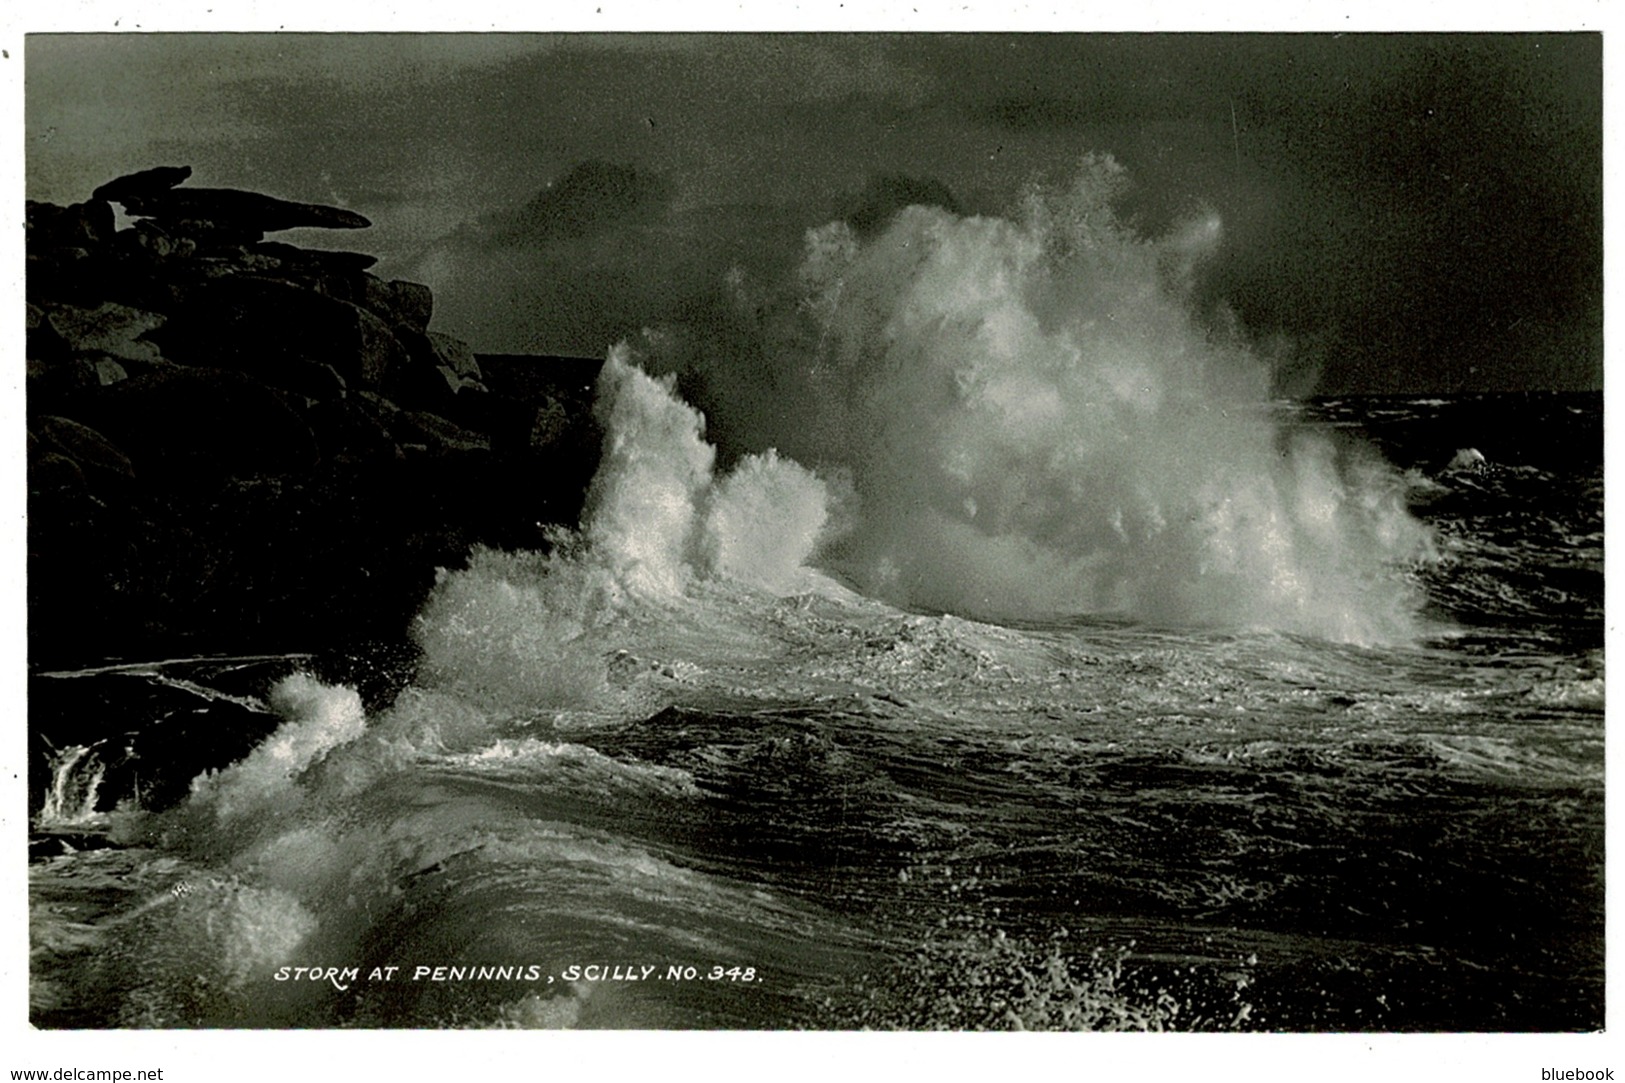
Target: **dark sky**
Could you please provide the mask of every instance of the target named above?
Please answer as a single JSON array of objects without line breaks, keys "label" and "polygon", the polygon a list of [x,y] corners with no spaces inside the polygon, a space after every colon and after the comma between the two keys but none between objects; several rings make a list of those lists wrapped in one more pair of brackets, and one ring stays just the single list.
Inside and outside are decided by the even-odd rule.
[{"label": "dark sky", "polygon": [[1228,303],[1261,346],[1293,355],[1321,392],[1600,387],[1602,368],[1602,36],[1513,34],[743,35],[30,35],[25,48],[27,197],[69,203],[115,175],[159,164],[191,164],[194,185],[235,186],[357,209],[376,223],[367,233],[287,237],[302,243],[355,247],[381,256],[378,273],[428,282],[437,292],[436,326],[481,348],[600,355],[611,340],[683,311],[732,266],[770,273],[808,228],[843,215],[856,221],[910,198],[930,198],[966,213],[1001,213],[1036,179],[1063,180],[1086,152],[1109,152],[1127,167],[1133,183],[1122,208],[1148,236],[1209,210],[1224,220],[1223,247],[1204,278],[1205,301]]}]

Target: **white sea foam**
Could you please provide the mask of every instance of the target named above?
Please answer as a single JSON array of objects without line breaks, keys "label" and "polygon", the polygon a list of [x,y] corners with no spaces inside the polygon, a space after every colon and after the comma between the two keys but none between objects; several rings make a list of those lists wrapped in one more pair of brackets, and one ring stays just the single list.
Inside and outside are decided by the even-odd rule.
[{"label": "white sea foam", "polygon": [[287,720],[245,759],[221,771],[199,776],[192,784],[192,805],[210,807],[222,823],[282,803],[292,792],[293,779],[334,748],[358,738],[367,724],[359,695],[351,688],[325,685],[305,674],[295,674],[279,682],[270,693],[271,708]]},{"label": "white sea foam", "polygon": [[598,382],[597,413],[606,431],[601,466],[591,486],[580,532],[559,535],[547,555],[475,550],[466,569],[443,573],[413,628],[424,653],[423,682],[505,709],[585,706],[615,698],[611,665],[649,638],[648,628],[695,619],[690,589],[698,582],[734,584],[776,596],[808,587],[807,565],[825,537],[829,498],[825,483],[808,469],[767,449],[718,477],[713,446],[705,442],[703,417],[674,394],[670,380],[656,380],[632,362],[625,346],[611,351]]},{"label": "white sea foam", "polygon": [[[1012,217],[961,217],[939,209],[909,208],[878,236],[862,241],[842,222],[809,231],[801,271],[764,316],[749,315],[761,329],[761,350],[733,359],[650,335],[646,363],[676,369],[705,390],[725,442],[742,449],[772,444],[827,476],[851,479],[851,527],[822,557],[870,593],[897,603],[999,619],[1111,612],[1159,621],[1277,629],[1360,643],[1412,637],[1419,597],[1403,573],[1433,555],[1430,534],[1406,509],[1404,478],[1363,447],[1289,425],[1269,411],[1272,372],[1225,311],[1197,305],[1192,286],[1225,232],[1216,214],[1203,212],[1159,241],[1138,236],[1112,212],[1126,177],[1110,158],[1088,158],[1071,188],[1034,191]],[[669,522],[683,525],[682,487],[666,485]],[[783,506],[751,516],[798,522]],[[671,537],[669,529],[640,531],[640,539]]]}]

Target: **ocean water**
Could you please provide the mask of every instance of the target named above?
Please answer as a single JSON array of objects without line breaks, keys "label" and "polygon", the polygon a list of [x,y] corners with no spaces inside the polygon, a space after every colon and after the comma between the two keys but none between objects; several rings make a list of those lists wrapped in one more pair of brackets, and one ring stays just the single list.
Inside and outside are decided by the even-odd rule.
[{"label": "ocean water", "polygon": [[[1069,192],[1039,193],[1012,219],[964,219],[916,207],[867,241],[836,225],[812,232],[788,303],[754,301],[761,349],[748,364],[673,362],[659,333],[610,351],[597,391],[605,448],[582,521],[538,552],[479,551],[440,578],[402,645],[360,657],[185,658],[31,675],[31,723],[39,748],[31,867],[32,1021],[43,1027],[316,1027],[931,1028],[1363,1031],[1589,1030],[1604,1023],[1604,723],[1601,395],[1274,400],[1269,361],[1191,287],[1223,226],[1210,216],[1148,241],[1111,217],[1112,166],[1100,162]],[[734,405],[703,419],[679,387]]]}]

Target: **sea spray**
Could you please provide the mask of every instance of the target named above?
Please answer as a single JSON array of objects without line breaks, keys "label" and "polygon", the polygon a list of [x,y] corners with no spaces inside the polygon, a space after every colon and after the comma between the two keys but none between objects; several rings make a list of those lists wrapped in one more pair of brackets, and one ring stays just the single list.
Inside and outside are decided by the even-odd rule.
[{"label": "sea spray", "polygon": [[[662,594],[571,531],[548,554],[482,553],[440,585],[467,605],[425,610],[424,637],[427,674],[361,723],[352,691],[301,677],[272,696],[277,719],[210,714],[249,727],[265,748],[201,782],[179,805],[114,811],[115,836],[141,845],[66,853],[32,865],[31,1017],[37,1026],[432,1026],[521,1024],[638,1027],[1180,1026],[1201,1029],[1596,1029],[1604,997],[1601,475],[1512,464],[1457,480],[1428,510],[1453,549],[1424,579],[1475,632],[1413,647],[1353,649],[1323,639],[1091,619],[999,625],[900,610],[799,570],[786,597],[740,581],[828,558],[829,523],[806,541],[836,477],[786,469],[788,451],[698,478],[679,526],[682,591]],[[1304,547],[1340,545],[1350,514],[1405,525],[1385,462],[1253,410],[1281,464],[1248,499],[1276,503]],[[419,967],[535,966],[557,979],[572,964],[606,961],[756,967],[763,983],[411,981]],[[1440,407],[1388,403],[1302,410],[1332,426],[1403,413],[1405,440],[1383,432],[1397,462],[1433,462]],[[588,673],[573,707],[524,661],[560,630]],[[174,731],[170,702],[137,698],[126,717],[157,719],[144,750],[188,748],[200,729]],[[297,966],[353,969],[361,980],[282,982],[275,976]],[[1560,418],[1533,447],[1567,446],[1575,432],[1565,403]],[[1562,937],[1503,936],[1509,914]],[[1440,831],[1428,793],[1448,796],[1451,831]],[[467,643],[459,633],[497,611],[509,614]],[[151,685],[104,673],[117,698]],[[367,980],[374,968],[398,966],[405,980]],[[835,503],[857,528],[864,517],[849,497]]]},{"label": "sea spray", "polygon": [[55,752],[50,760],[51,782],[41,809],[35,818],[35,826],[44,828],[81,826],[98,822],[101,818],[97,808],[100,788],[107,768],[95,750],[106,742],[99,741],[89,745],[74,744]]},{"label": "sea spray", "polygon": [[295,789],[294,779],[334,748],[358,738],[365,728],[365,717],[359,696],[353,689],[329,687],[304,674],[296,674],[279,682],[272,690],[269,704],[287,721],[241,762],[218,772],[211,772],[194,780],[192,804],[209,806],[222,823],[264,810],[269,805],[281,805]]},{"label": "sea spray", "polygon": [[781,459],[771,448],[765,454],[745,458],[709,491],[703,512],[699,554],[701,564],[715,574],[777,594],[788,593],[805,582],[804,568],[824,539],[830,519],[830,490],[824,481],[792,460]]},{"label": "sea spray", "polygon": [[419,678],[432,687],[455,690],[495,709],[583,707],[615,699],[610,667],[644,637],[637,629],[680,624],[691,605],[684,595],[696,581],[721,582],[783,595],[805,584],[807,563],[827,537],[829,492],[819,476],[770,450],[745,457],[719,479],[701,415],[675,395],[671,379],[655,379],[634,364],[627,346],[612,348],[598,380],[596,412],[606,431],[601,464],[589,490],[581,530],[557,532],[548,553],[509,553],[476,548],[464,570],[443,572],[413,628],[425,656]]},{"label": "sea spray", "polygon": [[753,906],[754,895],[741,891],[731,904],[707,879],[643,848],[570,823],[584,806],[682,808],[701,797],[689,771],[624,761],[583,745],[532,737],[532,719],[486,710],[474,698],[415,685],[370,719],[362,717],[355,691],[297,675],[280,683],[268,698],[285,722],[242,762],[199,778],[185,803],[159,814],[124,809],[125,840],[161,848],[175,878],[122,916],[120,951],[101,967],[127,995],[118,1017],[122,1025],[296,1025],[339,1017],[448,1020],[475,1002],[478,1021],[494,1020],[499,1003],[527,990],[473,980],[440,987],[416,980],[271,988],[272,975],[319,962],[370,973],[378,966],[514,962],[611,949],[630,907],[652,897],[683,910],[686,929],[720,905]]},{"label": "sea spray", "polygon": [[801,272],[773,301],[752,297],[740,321],[759,330],[762,347],[735,359],[685,344],[677,332],[647,336],[647,362],[657,369],[678,368],[705,393],[725,445],[771,443],[824,474],[850,476],[857,501],[854,527],[823,558],[867,591],[894,603],[998,619],[1113,613],[1157,621],[1275,629],[1355,642],[1406,640],[1415,634],[1420,595],[1406,574],[1432,554],[1430,533],[1406,510],[1404,479],[1367,448],[1282,422],[1270,410],[1271,371],[1223,308],[1198,305],[1193,284],[1225,233],[1217,214],[1203,210],[1159,241],[1139,236],[1112,211],[1127,179],[1111,158],[1090,157],[1067,189],[1034,188],[1011,217],[962,217],[937,208],[906,208],[879,235],[863,240],[840,221],[809,231]]},{"label": "sea spray", "polygon": [[263,984],[276,969],[314,958],[352,959],[367,951],[374,922],[395,912],[404,882],[461,854],[477,851],[499,828],[499,813],[483,802],[423,802],[410,770],[430,757],[472,754],[493,741],[493,719],[474,703],[432,689],[408,687],[389,708],[368,719],[354,690],[297,673],[273,686],[267,700],[284,722],[239,763],[196,777],[186,801],[156,814],[125,806],[114,818],[119,841],[162,848],[175,869],[175,881],[129,912],[118,964],[139,975],[123,1014],[127,1025],[194,1024],[298,1025],[304,1011],[323,1010],[322,989],[297,989],[266,998]]},{"label": "sea spray", "polygon": [[[1151,621],[1257,626],[1360,642],[1408,635],[1416,602],[1398,571],[1428,552],[1428,535],[1406,513],[1402,478],[1367,448],[1282,422],[1268,404],[1269,370],[1225,319],[1199,316],[1189,285],[1223,228],[1209,215],[1160,243],[1133,236],[1090,184],[1115,175],[1104,165],[1074,193],[1045,193],[1008,221],[913,208],[868,241],[839,225],[814,231],[796,305],[761,324],[779,350],[773,395],[739,400],[779,437],[717,454],[701,414],[617,346],[597,388],[605,448],[579,531],[558,531],[542,554],[475,550],[465,569],[443,572],[413,628],[424,657],[416,684],[371,720],[353,691],[295,676],[270,696],[284,724],[238,765],[200,778],[182,807],[150,816],[128,841],[154,841],[179,862],[185,890],[156,892],[127,924],[131,1001],[123,1022],[283,1025],[322,1022],[576,1017],[554,997],[503,1006],[513,993],[403,986],[342,1000],[317,984],[263,996],[267,976],[288,965],[561,960],[637,942],[649,958],[674,958],[704,942],[716,958],[800,960],[826,934],[825,877],[855,875],[866,900],[937,904],[894,866],[899,846],[952,850],[942,829],[984,837],[994,824],[1045,823],[1088,791],[1094,747],[1132,739],[1175,712],[1180,743],[1230,740],[1240,724],[1269,734],[1321,680],[1294,670],[1261,700],[1236,692],[1238,667],[1206,652],[1253,650],[1276,637],[1170,637],[1157,629],[1026,632],[896,611],[840,591],[810,568],[837,568],[870,593],[916,606],[1004,617],[1116,611]],[[1138,1005],[1055,956],[1049,984],[1015,1018],[1052,1025],[1076,1007]],[[1005,733],[1086,720],[1073,761],[1014,758]],[[999,795],[1012,777],[1058,781],[1021,815],[961,799],[963,780],[981,769],[978,794]],[[741,860],[738,843],[798,823],[792,861]],[[876,867],[821,860],[855,831],[874,833]],[[951,764],[942,758],[991,718],[1001,736]],[[1112,836],[1083,821],[1067,840]],[[810,967],[848,976],[832,957]],[[1106,850],[1096,868],[1133,857]]]},{"label": "sea spray", "polygon": [[655,381],[629,363],[623,349],[612,350],[599,378],[595,411],[606,432],[600,466],[588,493],[583,531],[594,561],[615,573],[617,580],[637,595],[673,595],[680,592],[692,569],[689,560],[696,509],[710,481],[716,452],[703,438],[703,418],[673,395],[671,380]]},{"label": "sea spray", "polygon": [[162,848],[173,879],[121,918],[120,945],[104,965],[123,975],[111,981],[128,992],[120,1010],[119,1025],[277,1025],[289,1022],[297,1005],[263,1003],[253,992],[268,969],[292,957],[323,933],[324,917],[344,910],[334,903],[350,890],[370,843],[363,833],[339,831],[315,781],[325,763],[353,752],[365,741],[367,719],[354,689],[326,685],[301,672],[277,681],[266,699],[283,723],[238,763],[197,776],[186,799],[173,808],[153,813],[127,801],[112,814],[112,836],[120,842]]},{"label": "sea spray", "polygon": [[630,350],[623,344],[612,350],[599,381],[597,413],[606,430],[603,460],[588,495],[584,536],[595,558],[634,590],[675,594],[694,572],[740,581],[769,591],[787,591],[822,540],[828,516],[828,493],[824,482],[798,463],[780,457],[774,448],[744,457],[723,477],[714,476],[715,448],[705,441],[703,416],[676,396],[672,379],[655,380],[632,362]]}]

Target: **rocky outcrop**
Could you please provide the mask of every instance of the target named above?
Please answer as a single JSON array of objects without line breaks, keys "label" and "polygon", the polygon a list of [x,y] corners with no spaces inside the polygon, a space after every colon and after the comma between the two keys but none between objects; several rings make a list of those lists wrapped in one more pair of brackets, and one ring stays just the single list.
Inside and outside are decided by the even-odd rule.
[{"label": "rocky outcrop", "polygon": [[[534,545],[538,519],[573,520],[595,459],[596,443],[579,370],[534,358],[501,360],[497,389],[467,343],[431,328],[435,301],[427,285],[372,274],[376,256],[266,241],[265,234],[293,228],[363,229],[369,220],[353,211],[226,188],[189,188],[190,167],[162,166],[114,179],[71,207],[30,202],[27,209],[27,356],[31,641],[36,656],[141,652],[136,643],[173,638],[262,647],[272,628],[296,645],[350,623],[364,635],[400,631],[439,565],[461,561],[468,544]],[[117,228],[114,204],[135,220]]]},{"label": "rocky outcrop", "polygon": [[131,460],[98,431],[79,422],[51,415],[42,415],[31,422],[28,430],[31,440],[37,439],[43,442],[41,452],[58,454],[72,460],[81,471],[102,472],[117,479],[134,480],[135,472]]},{"label": "rocky outcrop", "polygon": [[93,201],[120,203],[128,215],[147,217],[170,233],[216,240],[259,241],[264,233],[302,227],[353,229],[369,227],[368,219],[349,210],[316,204],[293,202],[249,191],[223,188],[178,188],[191,175],[191,168],[184,167],[158,167],[118,178],[94,190]]},{"label": "rocky outcrop", "polygon": [[428,287],[417,283],[402,281],[383,281],[370,274],[361,275],[362,295],[358,302],[394,326],[408,332],[423,333],[427,331],[433,312],[433,296]]},{"label": "rocky outcrop", "polygon": [[115,216],[111,206],[104,200],[96,198],[86,202],[63,207],[30,201],[26,207],[26,225],[30,244],[57,249],[75,250],[86,253],[110,239],[115,231]]},{"label": "rocky outcrop", "polygon": [[300,283],[262,273],[238,273],[199,282],[185,289],[170,307],[171,319],[152,335],[167,357],[180,363],[235,368],[274,386],[284,383],[283,374],[305,365],[331,366],[349,385],[375,389],[392,366],[409,362],[406,352],[395,332],[375,312]]},{"label": "rocky outcrop", "polygon": [[[191,415],[214,394],[221,394],[248,438],[286,432],[284,412],[291,409],[311,433],[319,432],[315,460],[396,459],[403,444],[409,449],[468,450],[489,445],[489,434],[426,441],[423,433],[465,431],[488,412],[470,401],[488,394],[468,345],[429,328],[434,302],[427,286],[372,275],[376,257],[362,253],[313,249],[260,239],[268,232],[300,227],[359,229],[369,221],[352,211],[223,188],[188,188],[189,166],[161,166],[114,179],[96,189],[90,200],[66,208],[32,202],[28,208],[28,383],[31,404],[58,416],[92,418],[108,433],[140,433],[144,458],[219,464],[219,472],[261,471],[267,462],[299,464],[306,455],[278,453],[261,462],[236,454],[197,454],[202,431]],[[401,394],[408,412],[433,416],[405,422],[385,446],[373,427],[328,423],[346,412],[330,405],[362,390]],[[174,408],[188,419],[167,429],[145,425],[146,416]],[[113,203],[138,220],[116,231]],[[136,386],[122,394],[102,393],[132,378]],[[207,377],[168,372],[175,367],[213,372]],[[321,425],[304,416],[321,407]]]},{"label": "rocky outcrop", "polygon": [[191,166],[160,166],[119,177],[96,188],[92,193],[94,200],[122,202],[127,199],[147,199],[159,196],[187,180],[192,172]]},{"label": "rocky outcrop", "polygon": [[311,428],[286,396],[242,373],[226,369],[174,365],[111,385],[85,414],[127,456],[141,476],[190,479],[202,476],[282,476],[309,470],[317,464],[318,451]]},{"label": "rocky outcrop", "polygon": [[164,324],[166,317],[112,302],[105,302],[93,309],[66,304],[49,306],[45,315],[49,325],[72,355],[102,355],[140,362],[159,361],[159,349],[146,335]]}]

